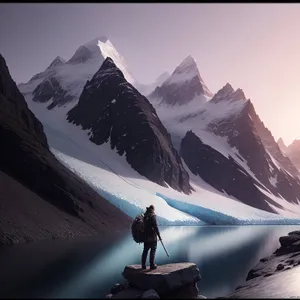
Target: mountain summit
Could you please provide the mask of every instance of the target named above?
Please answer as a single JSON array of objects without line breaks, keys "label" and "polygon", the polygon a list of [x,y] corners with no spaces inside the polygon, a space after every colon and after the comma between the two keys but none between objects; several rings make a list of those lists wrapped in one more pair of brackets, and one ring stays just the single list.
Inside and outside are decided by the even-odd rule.
[{"label": "mountain summit", "polygon": [[203,96],[209,98],[213,96],[212,92],[208,88],[201,77],[195,60],[190,55],[183,60],[170,76],[165,81],[161,86],[156,88],[150,96],[150,98],[155,99],[163,99],[163,102],[169,105],[181,105],[185,104],[193,99],[198,96]]},{"label": "mountain summit", "polygon": [[82,130],[89,130],[90,134],[90,139],[94,144],[101,145],[109,141],[112,149],[116,149],[119,155],[126,154],[126,159],[133,169],[150,180],[164,186],[167,184],[175,189],[189,194],[192,189],[189,183],[189,177],[183,166],[180,158],[177,152],[173,147],[169,134],[159,119],[153,106],[149,103],[148,99],[139,93],[131,84],[127,82],[124,75],[111,58],[108,57],[90,81],[87,82],[80,97],[78,104],[68,112],[67,117],[69,122],[82,126]]},{"label": "mountain summit", "polygon": [[128,69],[127,65],[123,57],[118,52],[107,37],[99,37],[80,46],[73,55],[67,62],[59,56],[54,59],[54,60],[46,70],[33,76],[28,83],[22,84],[18,86],[22,94],[36,102],[48,103],[48,109],[53,109],[55,107],[64,105],[67,103],[78,100],[81,93],[86,82],[92,78],[107,57],[111,57],[120,70],[122,71],[127,81],[135,85],[136,80]]}]

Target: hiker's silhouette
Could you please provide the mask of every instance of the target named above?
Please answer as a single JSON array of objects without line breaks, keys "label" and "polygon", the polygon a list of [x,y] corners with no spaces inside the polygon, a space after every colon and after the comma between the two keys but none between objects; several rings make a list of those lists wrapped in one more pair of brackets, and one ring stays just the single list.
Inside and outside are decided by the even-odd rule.
[{"label": "hiker's silhouette", "polygon": [[150,250],[150,255],[149,259],[150,265],[150,269],[156,269],[157,267],[155,263],[155,257],[157,245],[157,237],[161,240],[160,234],[157,223],[155,212],[155,208],[152,204],[150,206],[146,208],[146,211],[144,215],[144,247],[141,260],[142,268],[146,270],[146,261],[149,250]]}]

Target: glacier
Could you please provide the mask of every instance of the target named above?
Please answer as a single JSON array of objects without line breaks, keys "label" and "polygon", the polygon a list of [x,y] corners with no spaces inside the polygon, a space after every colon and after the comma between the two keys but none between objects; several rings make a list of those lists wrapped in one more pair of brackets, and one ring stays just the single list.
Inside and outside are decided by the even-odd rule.
[{"label": "glacier", "polygon": [[51,150],[60,161],[84,180],[101,195],[132,218],[144,211],[150,204],[155,204],[159,225],[196,225],[215,224],[219,225],[282,224],[300,224],[300,212],[293,210],[292,205],[283,199],[271,195],[276,202],[282,205],[286,209],[286,215],[281,215],[285,213],[282,209],[278,214],[265,212],[242,203],[233,197],[218,191],[206,183],[199,177],[192,174],[184,164],[189,173],[191,184],[195,191],[190,195],[183,194],[168,187],[164,187],[148,180],[130,167],[124,156],[120,156],[116,151],[111,149],[109,142],[100,146],[93,143],[88,139],[89,133],[78,126],[68,123],[66,119],[66,112],[72,108],[75,103],[70,103],[50,111],[46,108],[46,104],[33,102],[27,95],[26,100],[30,108],[43,124]]}]

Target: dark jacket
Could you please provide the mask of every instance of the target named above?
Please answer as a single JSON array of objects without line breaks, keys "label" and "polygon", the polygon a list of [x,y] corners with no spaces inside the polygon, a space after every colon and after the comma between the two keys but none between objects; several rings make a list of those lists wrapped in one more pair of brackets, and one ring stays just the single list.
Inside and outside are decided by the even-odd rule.
[{"label": "dark jacket", "polygon": [[156,216],[153,210],[148,208],[147,209],[144,215],[144,226],[145,238],[145,242],[153,242],[157,241],[157,235],[160,239],[160,234],[157,223]]}]

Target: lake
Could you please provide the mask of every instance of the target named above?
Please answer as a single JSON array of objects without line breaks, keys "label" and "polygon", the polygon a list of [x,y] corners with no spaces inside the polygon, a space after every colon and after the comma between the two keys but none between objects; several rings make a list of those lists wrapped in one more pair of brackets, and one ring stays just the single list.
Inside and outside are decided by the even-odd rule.
[{"label": "lake", "polygon": [[[116,283],[123,280],[121,273],[126,265],[140,263],[140,257],[142,250],[142,245],[136,244],[132,239],[130,232],[128,234],[103,244],[102,237],[88,237],[65,241],[52,240],[6,247],[0,251],[0,297],[85,298],[100,298],[109,293],[110,288]],[[290,231],[299,229],[299,226],[270,226],[182,226],[160,227],[162,239],[170,255],[168,258],[159,242],[156,257],[156,264],[163,264],[181,262],[192,262],[198,265],[202,278],[198,285],[200,294],[209,297],[225,296],[235,290],[238,285],[244,282],[249,270],[257,264],[260,259],[273,253],[279,246],[279,237],[285,235]]]}]

